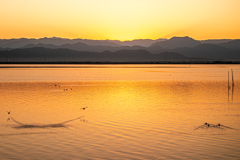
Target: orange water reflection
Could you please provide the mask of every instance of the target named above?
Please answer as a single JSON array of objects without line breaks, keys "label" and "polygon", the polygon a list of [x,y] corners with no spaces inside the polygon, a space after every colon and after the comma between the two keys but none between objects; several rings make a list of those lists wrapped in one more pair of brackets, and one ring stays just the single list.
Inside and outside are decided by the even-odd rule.
[{"label": "orange water reflection", "polygon": [[[86,117],[97,121],[101,120],[110,121],[112,120],[117,121],[126,118],[132,123],[144,121],[151,121],[151,120],[168,123],[173,118],[174,123],[178,123],[179,116],[184,119],[179,120],[182,124],[183,120],[193,120],[200,123],[210,120],[216,123],[225,122],[228,115],[240,115],[238,108],[240,102],[238,98],[239,96],[239,87],[235,86],[233,93],[228,94],[227,86],[225,81],[215,82],[171,82],[153,81],[149,82],[143,81],[112,81],[108,82],[98,81],[91,82],[87,81],[85,82],[57,82],[53,83],[49,82],[39,83],[35,82],[29,83],[17,82],[19,83],[0,83],[1,89],[1,93],[0,100],[4,110],[12,110],[12,116],[17,116],[23,120],[29,121],[24,117],[37,117],[37,120],[30,120],[38,122],[38,120],[45,122],[51,121],[56,122],[74,118],[84,114]],[[79,108],[89,106],[85,111]],[[237,122],[228,122],[233,125],[237,125]],[[178,117],[172,117],[176,114]]]},{"label": "orange water reflection", "polygon": [[230,70],[233,69],[235,76],[236,81],[240,79],[240,69],[239,65],[0,65],[0,82],[10,82],[14,81],[27,82],[40,82],[49,81],[53,82],[60,81],[140,81],[138,80],[147,81],[157,80],[166,81],[193,81],[198,80],[207,81],[223,81],[227,80],[228,71],[232,71]]},{"label": "orange water reflection", "polygon": [[[52,70],[41,69],[40,75],[47,81],[30,81],[28,76],[26,81],[19,82],[15,81],[8,82],[4,81],[0,82],[0,100],[1,104],[0,121],[0,135],[1,145],[0,154],[11,158],[21,159],[34,157],[43,158],[48,155],[53,159],[65,152],[64,159],[94,159],[98,158],[103,159],[121,157],[129,159],[167,159],[171,158],[188,159],[196,157],[204,159],[210,156],[230,158],[225,155],[231,155],[237,158],[240,149],[239,145],[240,113],[240,93],[239,80],[236,74],[234,91],[231,87],[228,93],[227,79],[222,75],[222,71],[211,69],[205,74],[201,72],[195,73],[195,77],[191,73],[195,70],[177,72],[177,70],[165,69],[147,68],[139,69],[134,68],[126,71],[121,68],[115,73],[113,68],[106,71],[101,69],[103,75],[83,75],[87,70],[64,69]],[[11,117],[22,123],[38,125],[49,124],[54,124],[77,118],[84,115],[84,117],[68,123],[64,127],[34,128],[23,128],[17,129],[18,124],[7,118]],[[73,81],[55,81],[44,75],[48,75],[51,71],[53,75],[61,73],[60,77],[66,73],[73,76]],[[196,130],[195,129],[206,122],[213,124],[222,124],[235,129],[201,128]],[[158,73],[167,72],[180,78],[168,79],[160,79]],[[18,153],[15,157],[8,153],[6,148],[10,148]],[[91,73],[100,73],[98,69],[89,68]],[[152,80],[142,77],[146,72]],[[112,79],[113,74],[119,75],[117,80]],[[30,153],[26,151],[34,144]],[[79,79],[86,77],[90,78],[84,81]],[[139,75],[134,80],[131,75]],[[28,68],[22,72],[29,73]],[[18,73],[21,78],[24,73]],[[90,79],[96,76],[96,81]],[[12,111],[9,116],[6,111]],[[217,79],[221,74],[223,78]],[[209,79],[209,75],[215,78]],[[83,111],[82,107],[88,107]],[[203,78],[198,79],[200,74]]]}]

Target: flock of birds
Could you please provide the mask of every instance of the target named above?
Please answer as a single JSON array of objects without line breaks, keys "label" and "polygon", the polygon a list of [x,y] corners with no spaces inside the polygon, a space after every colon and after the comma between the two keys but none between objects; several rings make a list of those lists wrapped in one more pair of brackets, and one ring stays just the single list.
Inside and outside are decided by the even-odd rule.
[{"label": "flock of birds", "polygon": [[[63,89],[63,91],[73,90],[72,89],[72,88],[68,89]],[[55,84],[55,87],[58,87],[56,86],[60,87],[62,86]]]},{"label": "flock of birds", "polygon": [[[73,90],[72,89],[72,88],[68,89],[63,89],[63,91]],[[79,108],[84,110],[89,107],[85,107],[83,108]],[[60,85],[55,84],[55,87],[59,86],[60,88]]]}]

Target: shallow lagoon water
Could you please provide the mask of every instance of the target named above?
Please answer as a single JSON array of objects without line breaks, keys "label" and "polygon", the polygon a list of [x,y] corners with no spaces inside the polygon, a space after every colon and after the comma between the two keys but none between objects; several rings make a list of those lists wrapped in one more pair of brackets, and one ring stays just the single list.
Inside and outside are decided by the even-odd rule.
[{"label": "shallow lagoon water", "polygon": [[[1,104],[0,113],[0,159],[239,159],[240,147],[240,87],[240,69],[239,65],[4,65],[0,65],[0,100]],[[231,73],[230,76],[230,86],[228,90],[228,72],[233,68],[235,86],[231,87]],[[228,127],[209,127],[203,126],[206,122],[215,125],[220,124]],[[10,115],[5,111],[11,111]],[[87,107],[84,111],[82,107]]]}]

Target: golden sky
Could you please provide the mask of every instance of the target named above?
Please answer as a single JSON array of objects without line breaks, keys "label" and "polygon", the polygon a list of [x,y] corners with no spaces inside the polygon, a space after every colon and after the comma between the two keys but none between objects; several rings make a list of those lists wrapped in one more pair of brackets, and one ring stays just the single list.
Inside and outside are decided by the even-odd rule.
[{"label": "golden sky", "polygon": [[116,39],[120,40],[147,39],[170,38],[174,36],[189,36],[197,40],[208,39],[226,39],[224,38],[236,39],[240,39],[240,0],[0,0],[0,39],[21,38],[21,37],[30,38],[55,37],[93,39]]}]

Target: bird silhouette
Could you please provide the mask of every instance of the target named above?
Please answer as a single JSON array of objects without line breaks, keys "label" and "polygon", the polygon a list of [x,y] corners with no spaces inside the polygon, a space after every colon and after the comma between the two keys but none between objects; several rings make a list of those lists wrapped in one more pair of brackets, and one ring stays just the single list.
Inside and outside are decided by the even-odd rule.
[{"label": "bird silhouette", "polygon": [[5,111],[9,114],[12,112],[10,111]]},{"label": "bird silhouette", "polygon": [[89,107],[85,107],[83,108],[79,108],[84,110]]}]

